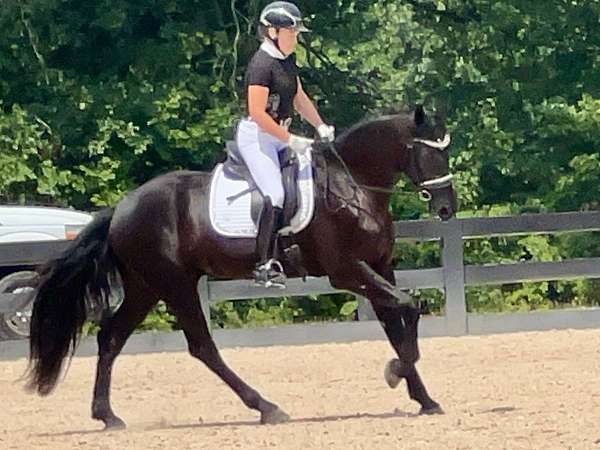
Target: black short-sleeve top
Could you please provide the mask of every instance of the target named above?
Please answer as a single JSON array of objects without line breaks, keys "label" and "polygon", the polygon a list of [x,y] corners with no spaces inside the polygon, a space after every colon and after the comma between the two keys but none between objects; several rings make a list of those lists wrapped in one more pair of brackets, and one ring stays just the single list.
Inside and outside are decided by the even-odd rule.
[{"label": "black short-sleeve top", "polygon": [[247,68],[245,78],[245,82],[246,96],[248,93],[248,86],[253,85],[257,85],[264,86],[269,88],[269,96],[267,106],[267,113],[277,122],[284,120],[292,116],[293,112],[293,100],[297,92],[297,79],[299,71],[294,52],[284,59],[279,59],[270,55],[264,49],[259,49],[252,58]]}]

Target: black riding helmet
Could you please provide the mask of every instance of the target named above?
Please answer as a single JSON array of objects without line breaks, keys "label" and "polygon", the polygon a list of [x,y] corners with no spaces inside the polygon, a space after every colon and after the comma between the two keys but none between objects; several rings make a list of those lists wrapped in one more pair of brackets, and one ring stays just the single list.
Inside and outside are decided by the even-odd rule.
[{"label": "black riding helmet", "polygon": [[262,11],[260,17],[260,24],[265,27],[273,27],[277,29],[282,28],[293,28],[301,32],[306,32],[311,31],[304,26],[302,14],[297,6],[292,3],[283,1],[276,1],[267,5]]}]

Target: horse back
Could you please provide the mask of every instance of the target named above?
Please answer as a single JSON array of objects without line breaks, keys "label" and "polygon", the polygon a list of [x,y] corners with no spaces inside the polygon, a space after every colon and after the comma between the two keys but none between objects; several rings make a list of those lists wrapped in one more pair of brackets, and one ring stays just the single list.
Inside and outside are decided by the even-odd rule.
[{"label": "horse back", "polygon": [[193,236],[192,228],[200,228],[206,226],[206,214],[202,214],[201,209],[206,207],[208,200],[208,191],[210,184],[210,173],[195,171],[174,171],[154,178],[130,192],[117,204],[111,225],[109,237],[111,244],[117,252],[132,254],[147,254],[151,248],[170,255],[170,259],[176,259],[176,251],[182,244],[186,245],[184,236]]}]

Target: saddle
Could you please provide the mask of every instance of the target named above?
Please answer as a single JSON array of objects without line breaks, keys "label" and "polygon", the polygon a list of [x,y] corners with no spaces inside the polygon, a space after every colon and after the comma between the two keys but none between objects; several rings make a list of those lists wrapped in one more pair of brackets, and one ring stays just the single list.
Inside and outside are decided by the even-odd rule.
[{"label": "saddle", "polygon": [[[212,227],[218,233],[227,237],[250,238],[256,237],[258,218],[262,209],[263,197],[256,186],[235,142],[230,141],[226,143],[227,158],[225,162],[216,166],[212,174],[210,193],[209,210]],[[279,155],[285,197],[284,208],[284,226],[279,232],[283,237],[297,233],[306,227],[311,221],[315,206],[312,158],[311,150],[302,155],[298,155],[286,148]]]},{"label": "saddle", "polygon": [[[300,197],[298,184],[299,160],[291,149],[287,148],[278,153],[284,191],[285,195],[283,211],[284,213],[284,225],[289,225],[291,218],[295,215],[299,208],[300,204]],[[243,180],[248,183],[251,196],[251,216],[254,223],[257,224],[259,215],[261,211],[263,202],[263,197],[253,180],[252,176],[241,155],[235,141],[226,141],[226,148],[227,158],[223,164],[223,171],[225,176],[233,180]],[[245,193],[243,190],[239,195]]]}]

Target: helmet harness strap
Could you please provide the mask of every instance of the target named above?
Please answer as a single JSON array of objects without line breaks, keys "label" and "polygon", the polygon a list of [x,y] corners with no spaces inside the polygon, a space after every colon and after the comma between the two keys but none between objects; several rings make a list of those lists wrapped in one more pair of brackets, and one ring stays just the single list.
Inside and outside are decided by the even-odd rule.
[{"label": "helmet harness strap", "polygon": [[269,30],[274,30],[275,36],[271,36],[271,32],[269,31],[267,32],[267,36],[279,51],[283,54],[284,54],[279,45],[279,41],[278,37],[279,33],[279,28],[271,26],[270,25]]}]

